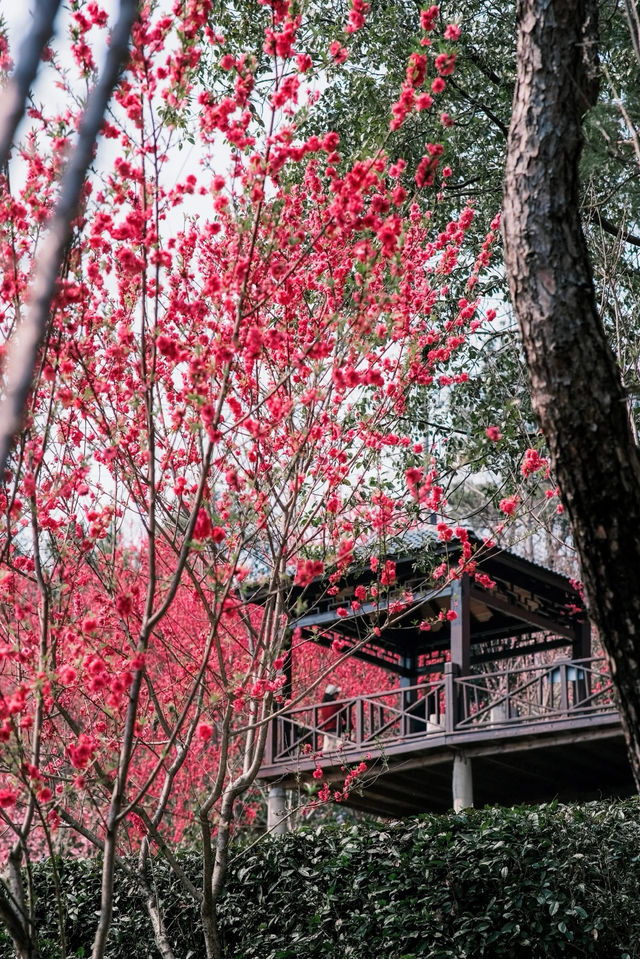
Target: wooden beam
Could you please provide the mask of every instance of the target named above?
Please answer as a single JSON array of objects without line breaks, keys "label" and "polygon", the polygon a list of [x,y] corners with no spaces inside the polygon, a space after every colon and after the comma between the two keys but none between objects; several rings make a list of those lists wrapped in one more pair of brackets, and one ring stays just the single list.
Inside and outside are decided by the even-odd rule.
[{"label": "wooden beam", "polygon": [[471,589],[470,594],[472,599],[481,599],[489,607],[544,630],[564,636],[572,642],[575,634],[574,627],[557,621],[517,603],[503,599],[489,591],[481,592],[477,589]]},{"label": "wooden beam", "polygon": [[552,639],[533,642],[498,651],[492,651],[472,656],[472,664],[479,664],[485,662],[497,662],[499,661],[518,658],[524,655],[529,655],[533,653],[547,651],[559,648],[567,648],[568,642],[564,636]]},{"label": "wooden beam", "polygon": [[488,570],[490,575],[493,565],[501,567],[501,578],[509,580],[508,570],[518,572],[523,576],[521,582],[527,584],[529,589],[535,592],[535,583],[542,583],[552,587],[564,593],[574,594],[578,596],[577,591],[572,587],[569,579],[564,575],[532,562],[512,552],[496,548],[496,551],[489,551],[481,563],[481,567]]}]

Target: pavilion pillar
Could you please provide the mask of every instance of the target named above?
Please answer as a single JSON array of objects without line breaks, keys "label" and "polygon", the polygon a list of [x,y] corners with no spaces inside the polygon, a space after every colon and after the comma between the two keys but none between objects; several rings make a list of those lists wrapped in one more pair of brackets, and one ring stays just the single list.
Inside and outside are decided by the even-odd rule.
[{"label": "pavilion pillar", "polygon": [[572,658],[577,659],[585,659],[590,658],[592,654],[591,635],[591,624],[585,612],[585,620],[577,626],[572,645]]},{"label": "pavilion pillar", "polygon": [[[572,659],[590,659],[592,655],[591,632],[591,624],[585,610],[585,617],[583,622],[578,625],[572,644]],[[574,694],[577,701],[587,701],[590,694],[592,675],[589,669],[578,669],[576,675],[575,690]]]},{"label": "pavilion pillar", "polygon": [[[287,636],[286,644],[283,650],[283,654],[285,658],[282,669],[285,679],[284,683],[280,690],[279,694],[283,700],[292,700],[292,671],[293,665],[291,647],[291,636],[290,631]],[[287,750],[291,747],[293,736],[293,728],[290,720],[283,716],[280,720],[274,719],[274,727],[279,727],[281,736],[281,740],[278,744],[281,749]],[[275,736],[276,742],[278,737]]]},{"label": "pavilion pillar", "polygon": [[463,574],[459,580],[454,580],[451,585],[451,611],[456,613],[456,618],[451,621],[450,636],[450,655],[451,661],[457,668],[458,674],[465,676],[469,674],[470,662],[470,583],[468,574]]},{"label": "pavilion pillar", "polygon": [[270,834],[276,836],[286,834],[289,830],[289,822],[286,798],[286,790],[280,786],[271,786],[268,791],[267,812],[267,829]]},{"label": "pavilion pillar", "polygon": [[[418,696],[417,689],[411,688],[416,686],[418,682],[416,657],[414,652],[406,652],[402,654],[401,663],[402,673],[400,677],[400,686],[403,691],[402,696],[402,708],[404,712],[410,709],[412,705],[416,703]],[[404,735],[416,732],[424,732],[425,726],[424,722],[417,724],[414,717],[409,717],[405,715],[403,725],[403,731]]]},{"label": "pavilion pillar", "polygon": [[457,753],[454,757],[453,765],[452,786],[452,795],[454,812],[459,812],[464,809],[473,807],[473,784],[471,760],[462,753]]},{"label": "pavilion pillar", "polygon": [[[463,718],[459,693],[455,680],[458,676],[468,676],[470,671],[470,582],[468,574],[463,574],[461,578],[452,582],[451,589],[451,611],[456,613],[456,618],[451,621],[450,634],[450,660],[448,689],[450,700],[447,704],[447,710],[451,712],[447,722],[447,730],[453,732],[458,719]],[[471,760],[461,753],[456,753],[453,760],[452,781],[452,791],[453,807],[455,812],[473,806],[473,784]]]}]

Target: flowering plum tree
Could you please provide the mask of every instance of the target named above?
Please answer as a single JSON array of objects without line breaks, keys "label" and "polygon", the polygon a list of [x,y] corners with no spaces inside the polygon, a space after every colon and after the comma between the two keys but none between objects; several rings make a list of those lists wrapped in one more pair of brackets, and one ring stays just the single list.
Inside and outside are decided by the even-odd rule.
[{"label": "flowering plum tree", "polygon": [[[94,959],[105,954],[117,867],[135,875],[145,895],[158,949],[166,959],[174,955],[150,872],[153,855],[163,855],[200,908],[206,957],[220,956],[215,906],[225,875],[235,805],[251,785],[260,766],[269,719],[287,703],[286,660],[291,643],[289,593],[320,579],[333,592],[358,553],[383,554],[385,540],[447,507],[434,455],[399,429],[409,385],[451,389],[466,376],[449,368],[483,320],[473,290],[496,233],[493,229],[476,261],[462,250],[474,211],[456,210],[444,231],[431,233],[429,204],[447,195],[442,143],[429,141],[415,170],[383,151],[346,163],[336,133],[299,137],[296,112],[314,108],[313,62],[300,43],[301,17],[287,0],[267,0],[270,74],[257,78],[251,56],[229,54],[206,0],[177,1],[172,8],[144,3],[133,28],[130,59],[101,130],[98,153],[71,228],[23,418],[1,486],[0,809],[6,870],[0,894],[0,915],[22,958],[38,954],[23,869],[33,856],[94,849],[103,855],[102,903],[93,946]],[[69,151],[78,136],[77,84],[95,76],[95,45],[110,27],[107,13],[93,0],[73,0],[70,12],[71,70],[56,46],[44,48],[43,59],[67,99],[63,108],[31,103],[28,131],[2,181],[0,322],[7,342],[20,329]],[[421,13],[422,36],[389,119],[394,127],[431,108],[454,68],[457,27],[450,25],[436,47],[437,9]],[[354,1],[344,29],[328,52],[334,63],[347,58],[349,35],[361,27],[369,5]],[[198,886],[182,871],[174,846],[186,837],[202,850],[202,883]],[[216,60],[216,85],[200,88],[198,72],[204,54]],[[401,484],[389,466],[401,450],[412,464]],[[243,598],[246,582],[261,579],[260,607]],[[465,296],[451,297],[457,272],[468,278]],[[313,683],[350,653],[337,650]],[[393,585],[393,571],[382,565],[380,591]],[[185,170],[176,148],[193,139]],[[11,379],[13,355],[5,350],[3,377]]]}]

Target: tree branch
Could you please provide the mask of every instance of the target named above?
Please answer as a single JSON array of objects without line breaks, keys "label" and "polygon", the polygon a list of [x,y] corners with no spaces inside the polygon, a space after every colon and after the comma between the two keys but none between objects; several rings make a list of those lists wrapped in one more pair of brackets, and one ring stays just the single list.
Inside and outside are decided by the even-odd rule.
[{"label": "tree branch", "polygon": [[635,246],[640,247],[640,237],[637,236],[617,226],[611,221],[601,215],[597,209],[587,209],[586,214],[589,221],[595,225],[599,226],[604,232],[617,238],[628,244]]},{"label": "tree branch", "polygon": [[113,31],[103,74],[92,91],[81,123],[77,141],[62,179],[60,194],[42,250],[38,257],[38,265],[31,293],[31,301],[26,317],[10,343],[7,365],[7,379],[5,395],[0,406],[0,476],[6,467],[12,440],[21,425],[39,350],[48,326],[50,309],[72,222],[77,210],[87,171],[92,159],[96,140],[110,99],[127,56],[130,34],[138,9],[137,0],[121,0],[118,20]]},{"label": "tree branch", "polygon": [[61,0],[40,0],[35,6],[31,30],[21,45],[19,56],[15,69],[2,91],[0,99],[0,169],[4,169],[9,157],[15,133],[25,111],[25,103],[32,83],[35,78],[42,53],[53,32],[53,25]]}]

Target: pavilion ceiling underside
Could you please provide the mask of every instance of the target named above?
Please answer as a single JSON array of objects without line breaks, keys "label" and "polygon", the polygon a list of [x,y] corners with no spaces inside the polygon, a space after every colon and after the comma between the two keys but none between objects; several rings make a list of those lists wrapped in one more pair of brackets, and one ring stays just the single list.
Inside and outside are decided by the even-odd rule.
[{"label": "pavilion ceiling underside", "polygon": [[[332,597],[324,593],[316,598],[305,593],[307,609],[292,622],[308,636],[315,636],[320,644],[329,645],[337,635],[355,644],[370,636],[372,626],[380,626],[381,636],[370,640],[356,654],[362,658],[401,673],[408,656],[415,665],[420,656],[438,660],[450,646],[451,624],[445,617],[451,606],[451,584],[439,589],[430,588],[423,576],[416,572],[415,562],[405,561],[397,565],[397,587],[375,601],[364,602],[354,610],[350,604],[358,584],[371,585],[371,580],[359,576]],[[564,577],[508,554],[500,553],[497,559],[484,562],[483,569],[496,584],[492,589],[485,589],[472,581],[469,596],[470,639],[472,663],[564,646],[571,643],[579,631],[581,619],[581,602],[578,594]],[[412,598],[401,612],[394,611],[394,604],[409,594]]]},{"label": "pavilion ceiling underside", "polygon": [[[387,643],[369,641],[353,654],[357,657],[370,663],[390,669],[400,675],[426,674],[433,671],[439,671],[446,660],[446,652],[450,647],[449,630],[445,629],[441,635],[426,642],[420,641],[422,634],[413,633],[414,641],[394,637]],[[520,630],[498,630],[495,635],[485,633],[480,639],[472,636],[471,665],[490,662],[567,647],[569,643],[566,637],[551,633],[532,632],[525,624],[520,624]],[[315,638],[321,645],[330,646],[336,633],[357,643],[358,635],[343,629]],[[405,666],[409,658],[415,665]],[[308,632],[310,637],[315,634]]]}]

